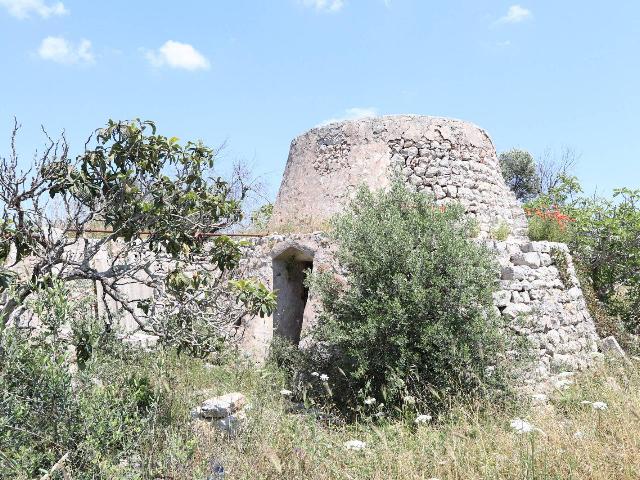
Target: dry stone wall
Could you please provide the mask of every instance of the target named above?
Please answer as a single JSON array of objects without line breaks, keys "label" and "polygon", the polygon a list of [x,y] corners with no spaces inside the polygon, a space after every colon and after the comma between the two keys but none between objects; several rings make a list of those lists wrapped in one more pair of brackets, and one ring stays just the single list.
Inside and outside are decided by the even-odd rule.
[{"label": "dry stone wall", "polygon": [[[526,236],[527,223],[523,209],[503,180],[495,148],[485,131],[467,122],[435,117],[400,115],[343,122],[312,129],[293,140],[283,180],[274,208],[270,229],[275,232],[294,231],[296,235],[275,235],[261,239],[246,251],[248,260],[268,285],[274,285],[274,276],[287,274],[276,270],[274,261],[282,252],[300,249],[306,257],[313,259],[313,268],[332,268],[339,272],[331,245],[321,233],[302,234],[325,224],[327,220],[346,206],[360,184],[373,189],[387,188],[394,178],[399,178],[412,188],[431,194],[438,203],[458,202],[464,206],[468,216],[477,219],[479,240],[495,252],[500,268],[494,302],[496,312],[504,317],[511,329],[528,340],[534,359],[533,368],[525,374],[525,381],[534,386],[542,385],[541,380],[559,378],[563,385],[569,381],[567,372],[583,369],[599,358],[595,326],[590,316],[566,245],[547,242],[530,242]],[[247,326],[247,343],[256,352],[265,352],[274,331],[278,329],[278,319],[269,318]],[[311,291],[304,313],[303,331],[316,322],[318,304]],[[492,240],[497,229],[510,232],[504,241]]]},{"label": "dry stone wall", "polygon": [[399,173],[406,184],[431,195],[441,204],[453,201],[461,203],[469,216],[476,219],[482,236],[489,236],[504,223],[512,233],[521,236],[526,235],[526,218],[513,193],[507,189],[501,176],[495,152],[491,145],[474,145],[470,143],[457,143],[445,138],[441,135],[422,136],[417,139],[397,138],[388,142],[392,155],[391,166]]},{"label": "dry stone wall", "polygon": [[510,327],[518,334],[526,337],[536,362],[528,377],[528,381],[538,381],[566,371],[582,370],[590,365],[599,357],[595,327],[586,305],[579,282],[566,245],[558,243],[510,240],[505,242],[490,242],[488,246],[496,253],[500,268],[498,289],[494,295],[494,307],[507,321]]}]

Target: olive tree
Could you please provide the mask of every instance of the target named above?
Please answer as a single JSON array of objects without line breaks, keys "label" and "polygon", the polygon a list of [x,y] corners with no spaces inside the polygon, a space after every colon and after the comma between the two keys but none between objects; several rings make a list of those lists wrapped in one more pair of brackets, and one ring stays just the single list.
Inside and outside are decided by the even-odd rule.
[{"label": "olive tree", "polygon": [[[200,142],[179,143],[177,138],[158,135],[153,121],[110,121],[89,138],[82,153],[72,157],[64,135],[55,141],[47,135],[47,146],[26,170],[21,170],[16,147],[18,124],[14,127],[9,157],[0,158],[0,203],[2,210],[0,226],[0,256],[4,264],[0,273],[3,301],[0,317],[5,324],[23,312],[28,297],[53,282],[93,281],[106,306],[105,325],[109,329],[123,310],[134,320],[139,329],[191,348],[206,350],[233,333],[234,329],[246,316],[269,313],[274,304],[274,295],[263,286],[249,279],[242,280],[238,269],[241,245],[227,236],[211,237],[210,233],[223,231],[242,219],[242,201],[248,189],[240,187],[238,195],[233,195],[231,184],[214,174],[215,151]],[[145,285],[155,291],[155,299],[128,298],[125,292],[130,283]],[[108,256],[100,255],[106,248],[112,253]],[[96,237],[96,226],[105,233]],[[21,275],[15,272],[21,265]]]},{"label": "olive tree", "polygon": [[[464,217],[464,210],[458,203],[440,207],[428,196],[408,190],[397,181],[388,192],[374,192],[361,188],[347,209],[333,220],[333,234],[338,246],[338,258],[345,277],[341,279],[328,272],[314,272],[311,286],[318,292],[322,306],[319,324],[312,333],[317,341],[319,354],[310,368],[329,373],[332,383],[332,396],[339,407],[357,409],[368,396],[382,400],[388,410],[401,406],[406,396],[416,399],[428,411],[434,412],[445,407],[446,402],[455,396],[475,396],[503,391],[505,345],[511,341],[502,321],[493,311],[492,294],[497,285],[495,260],[489,250],[471,240],[473,223]],[[334,353],[328,356],[323,353],[324,349]]]},{"label": "olive tree", "polygon": [[503,176],[506,183],[515,194],[518,199],[524,201],[529,200],[539,194],[541,186],[539,176],[536,169],[536,163],[530,153],[523,150],[513,149],[499,154],[499,160]]}]

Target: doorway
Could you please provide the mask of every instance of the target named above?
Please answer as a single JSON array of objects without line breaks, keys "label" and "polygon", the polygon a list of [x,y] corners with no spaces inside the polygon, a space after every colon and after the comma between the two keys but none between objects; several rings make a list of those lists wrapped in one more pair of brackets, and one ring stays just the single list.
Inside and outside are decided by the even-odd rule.
[{"label": "doorway", "polygon": [[295,248],[292,246],[273,259],[273,287],[277,294],[277,304],[274,314],[274,329],[276,334],[289,340],[295,345],[299,345],[302,329],[305,309],[308,299],[309,291],[305,281],[308,274],[313,270],[313,257],[308,253]]}]

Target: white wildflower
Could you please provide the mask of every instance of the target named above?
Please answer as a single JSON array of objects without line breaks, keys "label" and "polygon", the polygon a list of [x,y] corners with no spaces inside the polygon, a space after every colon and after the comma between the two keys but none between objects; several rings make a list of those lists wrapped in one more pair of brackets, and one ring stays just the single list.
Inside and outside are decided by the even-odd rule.
[{"label": "white wildflower", "polygon": [[427,414],[421,414],[416,417],[414,422],[417,424],[423,424],[431,421],[432,420],[432,416]]},{"label": "white wildflower", "polygon": [[591,405],[592,403],[591,401],[583,400],[585,401],[581,401],[580,404],[583,405]]},{"label": "white wildflower", "polygon": [[573,380],[567,378],[563,378],[558,380],[554,383],[554,387],[559,390],[564,390],[566,389],[574,383]]},{"label": "white wildflower", "polygon": [[291,396],[293,392],[291,390],[283,389],[279,391],[282,396]]},{"label": "white wildflower", "polygon": [[311,372],[311,375],[315,377],[318,377],[320,374],[318,372],[314,371],[315,372]]},{"label": "white wildflower", "polygon": [[534,427],[529,423],[519,418],[517,418],[511,421],[510,425],[518,434],[529,433],[533,431]]},{"label": "white wildflower", "polygon": [[365,405],[372,405],[376,403],[376,399],[372,397],[369,397],[365,399],[364,402]]},{"label": "white wildflower", "polygon": [[606,410],[608,409],[608,405],[604,402],[598,401],[592,403],[592,408],[596,410],[602,410],[600,411]]},{"label": "white wildflower", "polygon": [[344,443],[344,447],[348,450],[360,451],[366,448],[366,443],[359,440],[351,440]]},{"label": "white wildflower", "polygon": [[319,378],[320,378],[320,380],[324,382],[328,381],[329,377],[329,376],[325,374],[321,374]]}]

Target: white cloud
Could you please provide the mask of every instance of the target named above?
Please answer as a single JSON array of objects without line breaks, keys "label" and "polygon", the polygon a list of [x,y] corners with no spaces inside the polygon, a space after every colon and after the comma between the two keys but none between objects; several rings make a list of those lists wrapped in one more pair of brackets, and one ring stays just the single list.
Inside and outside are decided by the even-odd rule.
[{"label": "white cloud", "polygon": [[210,68],[210,64],[208,60],[190,44],[169,40],[162,45],[158,50],[146,52],[146,57],[153,66],[158,67],[167,66],[171,68],[182,69],[193,71],[202,69],[206,70]]},{"label": "white cloud", "polygon": [[328,119],[320,123],[318,126],[322,126],[327,125],[331,123],[343,121],[348,120],[352,120],[378,116],[377,109],[372,107],[363,108],[359,107],[353,107],[345,110],[343,115],[339,117],[333,118]]},{"label": "white cloud", "polygon": [[43,39],[38,50],[38,54],[42,59],[64,64],[77,64],[82,63],[89,64],[94,62],[94,56],[91,50],[91,41],[84,39],[77,45],[68,41],[62,37],[54,37],[50,36]]},{"label": "white cloud", "polygon": [[29,18],[31,14],[35,14],[43,18],[47,18],[51,16],[57,16],[67,14],[68,12],[62,2],[58,2],[49,4],[45,3],[44,0],[0,0],[0,6],[6,8],[9,14],[15,17],[22,19]]},{"label": "white cloud", "polygon": [[498,19],[496,23],[501,24],[509,23],[510,24],[519,23],[532,17],[532,12],[529,10],[521,6],[516,4],[509,7],[506,15]]},{"label": "white cloud", "polygon": [[334,13],[339,11],[343,8],[345,4],[345,0],[302,0],[302,4],[306,7],[312,8],[320,12],[327,12]]}]

